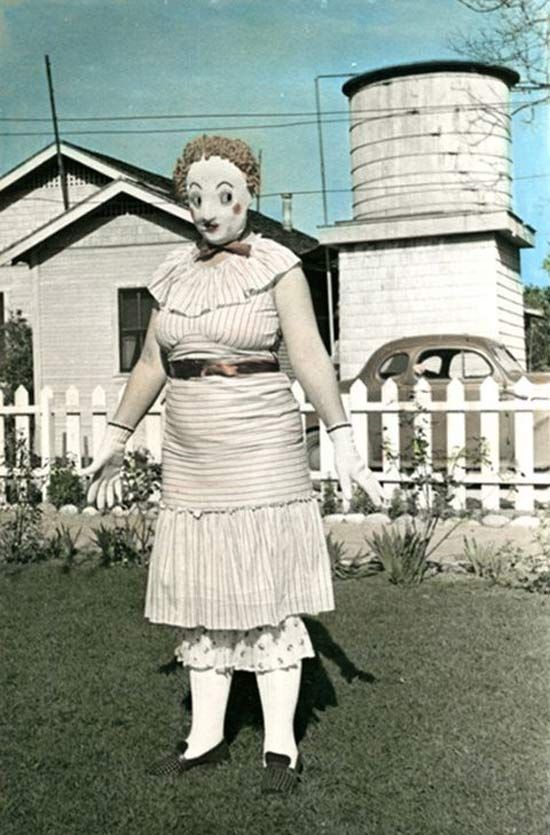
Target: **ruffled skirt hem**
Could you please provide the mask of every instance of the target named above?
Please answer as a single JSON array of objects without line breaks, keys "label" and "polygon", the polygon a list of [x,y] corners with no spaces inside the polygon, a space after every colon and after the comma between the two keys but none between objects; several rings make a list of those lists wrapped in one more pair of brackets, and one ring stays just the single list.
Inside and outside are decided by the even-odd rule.
[{"label": "ruffled skirt hem", "polygon": [[221,672],[232,670],[239,670],[261,673],[269,672],[278,669],[286,669],[297,666],[303,658],[314,657],[315,653],[307,630],[301,618],[293,616],[287,618],[277,626],[265,626],[247,630],[208,630],[200,628],[184,630],[181,643],[175,649],[176,659],[184,665],[196,669],[215,669]]},{"label": "ruffled skirt hem", "polygon": [[330,561],[317,499],[298,497],[283,503],[253,506],[227,512],[208,512],[197,515],[186,509],[163,508],[159,515],[147,586],[145,616],[150,622],[188,628],[203,626],[208,629],[246,630],[263,625],[276,626],[290,615],[315,614],[334,609]]}]

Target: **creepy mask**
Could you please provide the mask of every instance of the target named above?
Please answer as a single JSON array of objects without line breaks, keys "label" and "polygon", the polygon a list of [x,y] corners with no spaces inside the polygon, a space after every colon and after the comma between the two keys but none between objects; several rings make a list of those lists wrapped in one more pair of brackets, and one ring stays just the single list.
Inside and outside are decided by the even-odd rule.
[{"label": "creepy mask", "polygon": [[246,227],[247,213],[252,197],[248,188],[245,174],[232,162],[217,156],[212,156],[207,159],[203,158],[190,166],[186,181],[187,196],[194,224],[204,239],[213,246],[221,246],[238,239]]}]

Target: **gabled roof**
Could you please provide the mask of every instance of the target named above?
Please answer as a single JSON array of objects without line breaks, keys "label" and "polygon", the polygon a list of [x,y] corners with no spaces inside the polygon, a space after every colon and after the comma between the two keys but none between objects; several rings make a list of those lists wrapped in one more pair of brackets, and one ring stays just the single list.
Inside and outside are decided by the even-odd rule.
[{"label": "gabled roof", "polygon": [[[15,243],[1,253],[1,263],[18,258],[34,246],[82,217],[102,203],[123,192],[147,203],[154,202],[160,210],[179,217],[186,222],[192,223],[190,214],[175,196],[171,179],[110,156],[67,142],[62,140],[61,147],[63,155],[108,177],[113,181],[99,189],[90,197],[61,214]],[[320,244],[315,238],[296,230],[285,230],[281,223],[259,212],[250,210],[249,221],[253,231],[263,234],[290,248],[300,256],[317,248]],[[56,145],[52,143],[0,178],[0,192],[56,156]],[[190,233],[190,238],[194,233],[194,228]]]},{"label": "gabled roof", "polygon": [[[57,216],[10,246],[0,253],[0,266],[20,260],[34,248],[95,211],[121,194],[153,206],[159,210],[182,220],[189,227],[188,234],[191,239],[197,236],[190,212],[170,194],[157,187],[119,177],[96,191],[84,200]],[[307,253],[319,247],[317,240],[296,230],[285,230],[280,223],[258,212],[249,211],[249,219],[251,230],[265,235],[290,248],[299,255]]]},{"label": "gabled roof", "polygon": [[[150,180],[152,185],[160,185],[160,181],[164,186],[170,181],[151,172],[125,165],[120,161],[116,160],[67,142],[63,141],[60,143],[63,156],[88,167],[112,179],[118,179],[121,175],[128,176],[136,180]],[[34,171],[47,162],[56,157],[56,145],[52,143],[0,177],[0,192]],[[130,170],[134,168],[134,173],[130,175]]]},{"label": "gabled roof", "polygon": [[7,248],[0,255],[0,266],[20,259],[32,249],[93,212],[121,194],[155,206],[160,210],[179,218],[190,226],[190,237],[192,237],[194,230],[190,213],[186,208],[167,196],[161,195],[155,190],[125,179],[116,179],[99,189],[84,200],[69,209],[46,223]]},{"label": "gabled roof", "polygon": [[173,196],[174,194],[172,179],[105,154],[94,151],[93,152],[71,143],[64,143],[73,150],[86,153],[99,164],[102,163],[109,166],[128,177],[144,184],[153,186]]}]

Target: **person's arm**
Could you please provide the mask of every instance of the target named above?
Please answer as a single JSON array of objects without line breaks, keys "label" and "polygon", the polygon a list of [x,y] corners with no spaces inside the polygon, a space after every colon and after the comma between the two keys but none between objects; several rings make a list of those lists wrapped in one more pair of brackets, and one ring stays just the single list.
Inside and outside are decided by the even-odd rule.
[{"label": "person's arm", "polygon": [[156,320],[159,312],[153,309],[150,320],[142,352],[129,377],[123,396],[112,421],[134,429],[155,401],[166,381],[166,374],[162,362],[160,348],[155,335]]},{"label": "person's arm", "polygon": [[308,399],[314,406],[318,415],[327,427],[342,422],[346,422],[347,418],[339,392],[335,370],[319,333],[307,281],[301,269],[296,266],[280,279],[275,289],[275,300],[279,316],[281,328],[291,365],[298,380],[303,387]]},{"label": "person's arm", "polygon": [[356,483],[366,491],[376,505],[382,503],[382,494],[377,480],[358,455],[353,442],[353,434],[340,395],[334,368],[320,336],[306,278],[300,268],[295,267],[281,278],[275,288],[275,299],[282,332],[291,365],[297,378],[320,418],[326,425],[335,449],[335,464],[346,506],[352,496],[352,481]]},{"label": "person's arm", "polygon": [[109,423],[100,447],[91,465],[83,472],[83,476],[93,476],[88,490],[87,499],[90,504],[96,504],[100,509],[122,499],[122,491],[120,473],[124,458],[125,445],[137,425],[157,398],[166,380],[166,374],[162,363],[160,349],[155,336],[155,327],[157,312],[153,310],[141,355],[132,372],[119,405],[113,418]]}]

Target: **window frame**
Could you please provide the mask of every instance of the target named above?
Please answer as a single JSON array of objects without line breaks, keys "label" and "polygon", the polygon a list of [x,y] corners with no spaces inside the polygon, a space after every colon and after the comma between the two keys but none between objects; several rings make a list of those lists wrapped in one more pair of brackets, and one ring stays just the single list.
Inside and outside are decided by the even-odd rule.
[{"label": "window frame", "polygon": [[[144,344],[150,317],[154,308],[154,300],[145,285],[131,285],[117,288],[116,300],[117,304],[117,362],[118,374],[129,375],[133,369],[138,359]],[[138,327],[123,327],[123,298],[132,293],[137,294],[137,317]],[[134,357],[128,367],[124,367],[123,358],[123,338],[129,334],[137,336],[137,348],[134,353]],[[148,317],[144,319],[142,308],[144,298],[150,300],[150,311]]]},{"label": "window frame", "polygon": [[[410,366],[410,353],[402,349],[398,350],[388,355],[378,364],[378,368],[376,370],[376,375],[379,380],[385,382],[389,379],[393,379],[407,373]],[[387,363],[395,358],[403,355],[406,359],[406,364],[403,370],[393,375],[382,376],[381,370]]]}]

